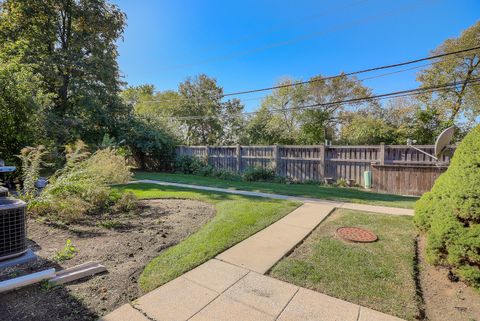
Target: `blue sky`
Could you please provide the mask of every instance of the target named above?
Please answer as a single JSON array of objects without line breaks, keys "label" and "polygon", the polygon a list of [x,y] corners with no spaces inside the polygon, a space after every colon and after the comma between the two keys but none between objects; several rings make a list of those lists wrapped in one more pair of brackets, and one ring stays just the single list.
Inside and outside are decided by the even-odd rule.
[{"label": "blue sky", "polygon": [[[238,1],[150,0],[113,0],[127,14],[128,22],[123,41],[119,43],[121,73],[129,85],[154,84],[158,90],[176,89],[179,83],[188,77],[203,73],[215,78],[226,92],[271,86],[285,75],[297,79],[306,79],[317,74],[331,75],[423,57],[448,38],[458,36],[462,31],[480,19],[480,0],[423,0],[411,1],[359,0],[325,1],[313,0]],[[414,70],[385,77],[364,81],[376,94],[417,87]],[[247,110],[255,109],[260,101],[247,99],[262,96],[258,93],[239,97],[246,99]]]}]

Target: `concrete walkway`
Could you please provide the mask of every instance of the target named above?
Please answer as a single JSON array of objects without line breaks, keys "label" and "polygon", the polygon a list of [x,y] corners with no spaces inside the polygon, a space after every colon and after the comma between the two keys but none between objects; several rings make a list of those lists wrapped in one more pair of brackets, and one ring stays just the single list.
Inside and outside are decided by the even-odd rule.
[{"label": "concrete walkway", "polygon": [[335,203],[314,202],[304,204],[283,218],[229,249],[207,262],[132,302],[124,305],[103,318],[104,321],[149,321],[212,320],[253,321],[274,320],[291,321],[295,320],[344,321],[402,321],[397,318],[316,292],[274,279],[263,274],[267,272],[281,259],[306,237],[336,208]]},{"label": "concrete walkway", "polygon": [[145,295],[130,304],[126,304],[104,317],[102,321],[178,321],[182,320],[203,321],[311,321],[403,321],[401,319],[303,288],[218,260],[212,259],[204,264]]},{"label": "concrete walkway", "polygon": [[396,215],[413,215],[414,211],[410,209],[382,206],[344,202],[330,201],[313,198],[309,198],[274,194],[258,192],[246,191],[241,190],[220,188],[205,186],[169,182],[161,181],[144,179],[146,180],[139,180],[130,182],[131,184],[140,183],[148,183],[166,186],[172,186],[177,187],[211,191],[234,194],[239,195],[260,197],[289,200],[304,202],[323,204],[332,206],[336,208],[341,208],[378,213]]}]

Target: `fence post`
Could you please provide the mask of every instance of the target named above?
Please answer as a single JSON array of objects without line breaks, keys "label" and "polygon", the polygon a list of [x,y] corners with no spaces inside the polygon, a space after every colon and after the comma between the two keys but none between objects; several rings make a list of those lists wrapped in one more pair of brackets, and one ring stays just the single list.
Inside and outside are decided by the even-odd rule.
[{"label": "fence post", "polygon": [[239,144],[237,144],[236,149],[236,169],[237,173],[240,173],[241,171],[241,158],[242,160],[241,153],[241,145]]},{"label": "fence post", "polygon": [[276,144],[274,145],[273,156],[273,165],[276,175],[279,175],[280,165],[279,167],[280,161],[280,154],[279,150],[280,148],[278,144]]},{"label": "fence post", "polygon": [[210,164],[209,161],[210,148],[207,144],[205,147],[206,151],[206,165],[209,165]]},{"label": "fence post", "polygon": [[380,154],[379,156],[380,160],[380,164],[383,165],[385,164],[385,143],[381,142],[383,143],[380,143]]},{"label": "fence post", "polygon": [[325,171],[326,163],[325,154],[326,156],[325,149],[325,145],[323,144],[321,145],[320,146],[320,161],[319,172],[320,182],[324,177],[325,179]]}]

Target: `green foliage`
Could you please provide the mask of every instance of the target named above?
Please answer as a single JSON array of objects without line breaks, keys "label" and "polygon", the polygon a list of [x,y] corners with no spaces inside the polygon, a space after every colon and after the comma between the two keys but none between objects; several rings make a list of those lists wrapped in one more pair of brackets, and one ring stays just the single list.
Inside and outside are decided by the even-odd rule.
[{"label": "green foliage", "polygon": [[243,179],[247,181],[254,181],[275,182],[279,182],[282,180],[276,174],[274,169],[269,168],[257,167],[248,167],[243,173]]},{"label": "green foliage", "polygon": [[[117,57],[117,42],[123,34],[126,18],[119,8],[105,0],[84,0],[80,1],[50,0],[6,0],[0,2],[0,66],[14,66],[16,79],[11,79],[7,97],[10,110],[17,107],[9,125],[14,121],[19,125],[18,134],[12,138],[20,142],[21,147],[32,144],[39,144],[34,131],[39,128],[58,147],[81,138],[88,142],[94,143],[107,132],[117,132],[118,124],[129,112],[117,96],[121,86]],[[26,127],[38,116],[41,121],[41,126]],[[38,92],[47,97],[48,101],[37,102]],[[20,118],[29,120],[24,124],[20,124]],[[15,153],[11,155],[17,154],[20,148],[17,147]]]},{"label": "green foliage", "polygon": [[13,157],[18,154],[23,147],[32,145],[44,139],[44,129],[41,125],[42,121],[42,116],[40,112],[40,105],[48,100],[38,89],[39,78],[32,72],[32,68],[27,65],[22,65],[15,61],[7,62],[3,60],[0,55],[0,122],[1,126],[0,145],[0,158],[10,162],[15,162],[19,160]]},{"label": "green foliage", "polygon": [[340,179],[336,181],[336,185],[339,187],[348,187],[348,183],[346,179],[344,178],[340,178]]},{"label": "green foliage", "polygon": [[29,209],[32,214],[65,221],[72,221],[84,219],[87,214],[98,214],[104,212],[118,201],[119,197],[112,192],[110,184],[124,183],[130,180],[131,176],[130,170],[126,163],[125,158],[117,154],[115,150],[109,148],[97,151],[90,155],[81,141],[72,146],[67,148],[67,162],[64,167],[51,176],[48,184],[39,196],[30,202]]},{"label": "green foliage", "polygon": [[171,134],[159,123],[153,119],[139,116],[136,116],[131,119],[129,131],[123,136],[138,166],[143,169],[156,170],[161,170],[168,169],[174,161],[175,141]]},{"label": "green foliage", "polygon": [[48,152],[44,146],[41,145],[37,147],[26,147],[22,149],[20,155],[17,156],[20,158],[22,164],[21,171],[21,176],[23,183],[23,187],[20,193],[21,196],[28,201],[28,200],[32,199],[37,196],[37,192],[36,183],[40,176],[40,172],[43,166],[50,165],[43,160],[48,153]]},{"label": "green foliage", "polygon": [[100,227],[107,229],[116,229],[121,228],[125,225],[122,222],[116,219],[109,219],[101,221],[96,224]]},{"label": "green foliage", "polygon": [[174,167],[176,172],[186,174],[192,174],[196,175],[203,176],[213,177],[221,179],[238,179],[239,175],[231,171],[223,169],[217,169],[210,165],[206,163],[206,161],[194,156],[184,155],[180,155],[182,156],[177,156]]},{"label": "green foliage", "polygon": [[342,127],[341,136],[341,140],[355,145],[371,145],[378,144],[382,142],[390,143],[393,130],[386,122],[381,119],[370,115],[366,116],[361,114],[355,114],[352,118],[346,125]]},{"label": "green foliage", "polygon": [[[178,172],[186,174],[191,174],[196,173],[203,168],[207,166],[206,161],[202,160],[199,158],[194,156],[184,155],[178,155],[175,160],[175,164],[174,168],[176,172]],[[206,176],[208,175],[203,175]]]},{"label": "green foliage", "polygon": [[70,239],[67,239],[65,245],[62,249],[57,252],[53,258],[53,260],[60,263],[71,259],[76,255],[77,251],[75,247]]},{"label": "green foliage", "polygon": [[427,245],[426,250],[427,258],[430,263],[449,266],[453,272],[467,282],[480,290],[480,187],[478,183],[480,179],[480,126],[476,126],[464,139],[457,148],[447,171],[438,178],[431,191],[423,195],[421,199],[415,205],[415,223],[427,236]]},{"label": "green foliage", "polygon": [[[460,85],[452,90],[447,90],[423,95],[422,99],[430,108],[435,109],[440,113],[445,120],[454,121],[463,117],[473,121],[480,115],[480,88],[477,86]],[[471,52],[443,57],[436,63],[419,73],[417,79],[421,82],[423,87],[436,86],[446,83],[455,82],[462,82],[474,79],[480,77],[480,55],[478,50]],[[437,48],[433,52],[433,54],[439,54],[451,52],[478,46],[480,35],[480,20],[464,31],[459,37],[447,39]]]}]

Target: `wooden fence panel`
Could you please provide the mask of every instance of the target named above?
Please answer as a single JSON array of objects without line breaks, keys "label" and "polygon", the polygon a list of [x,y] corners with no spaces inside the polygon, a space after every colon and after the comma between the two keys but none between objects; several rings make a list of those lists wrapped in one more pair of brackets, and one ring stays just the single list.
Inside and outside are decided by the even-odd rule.
[{"label": "wooden fence panel", "polygon": [[[438,162],[426,155],[406,145],[386,145],[382,144],[367,146],[327,146],[321,145],[301,146],[293,145],[283,146],[279,145],[271,146],[181,146],[177,147],[177,155],[187,155],[199,157],[207,160],[209,164],[216,168],[236,172],[242,172],[251,167],[271,168],[275,170],[277,175],[301,182],[310,181],[321,181],[325,178],[330,178],[336,181],[340,179],[353,180],[356,184],[364,185],[364,171],[372,171],[374,190],[393,193],[417,195],[429,190],[441,172],[438,168],[439,164],[446,168],[455,149],[452,145]],[[428,153],[433,153],[434,146],[429,145],[417,146]]]},{"label": "wooden fence panel", "polygon": [[371,163],[379,161],[379,156],[380,150],[379,146],[329,146],[326,149],[326,160],[325,176],[334,179],[335,181],[342,178],[354,180],[356,184],[364,185],[364,171],[370,170]]},{"label": "wooden fence panel", "polygon": [[415,195],[419,196],[432,188],[434,181],[448,168],[445,166],[425,166],[409,165],[403,164],[399,165],[395,164],[383,165],[372,165],[373,191],[402,195]]},{"label": "wooden fence panel", "polygon": [[273,168],[274,158],[274,152],[275,146],[241,146],[241,157],[240,172],[242,172],[246,169],[250,167]]},{"label": "wooden fence panel", "polygon": [[237,171],[237,165],[236,146],[223,146],[221,147],[208,147],[208,163],[214,167],[214,168],[231,171]]}]

